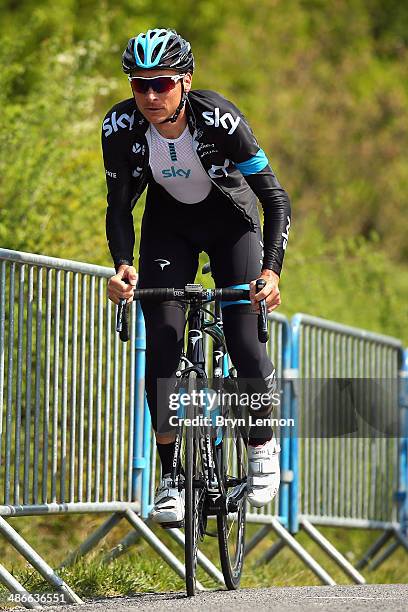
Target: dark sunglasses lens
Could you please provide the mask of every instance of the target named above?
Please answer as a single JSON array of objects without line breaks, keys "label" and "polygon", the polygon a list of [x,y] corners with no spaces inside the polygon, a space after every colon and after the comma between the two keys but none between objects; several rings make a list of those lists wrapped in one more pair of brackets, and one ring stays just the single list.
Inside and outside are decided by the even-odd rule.
[{"label": "dark sunglasses lens", "polygon": [[150,80],[146,81],[147,80],[135,79],[135,78],[131,80],[131,86],[133,91],[137,93],[146,93],[148,90],[150,86]]},{"label": "dark sunglasses lens", "polygon": [[174,80],[170,78],[163,77],[163,78],[152,79],[156,82],[153,86],[153,88],[157,93],[161,93],[166,92],[172,90],[175,86],[176,84]]},{"label": "dark sunglasses lens", "polygon": [[162,93],[167,92],[173,89],[176,84],[174,80],[170,78],[166,77],[157,77],[159,78],[145,79],[132,79],[131,83],[133,91],[137,93],[147,93],[150,87],[157,93]]}]

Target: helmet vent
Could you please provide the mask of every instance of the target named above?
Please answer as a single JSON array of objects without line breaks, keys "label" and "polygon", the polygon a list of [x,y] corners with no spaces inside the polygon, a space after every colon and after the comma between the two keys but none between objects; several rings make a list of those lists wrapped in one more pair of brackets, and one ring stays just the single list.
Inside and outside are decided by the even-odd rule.
[{"label": "helmet vent", "polygon": [[141,43],[140,42],[137,44],[137,48],[136,53],[138,57],[142,59],[143,62],[144,60],[144,49]]}]

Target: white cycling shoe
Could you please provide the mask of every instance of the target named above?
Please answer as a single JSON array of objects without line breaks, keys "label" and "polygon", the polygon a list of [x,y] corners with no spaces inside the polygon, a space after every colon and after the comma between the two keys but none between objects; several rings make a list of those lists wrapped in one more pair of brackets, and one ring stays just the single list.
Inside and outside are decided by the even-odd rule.
[{"label": "white cycling shoe", "polygon": [[173,482],[170,474],[164,475],[156,492],[154,501],[154,505],[150,513],[151,520],[165,527],[179,526],[184,520],[185,509],[184,494],[184,489],[179,492],[178,485],[178,476],[175,482],[175,486],[173,486]]},{"label": "white cycling shoe", "polygon": [[274,436],[272,439],[259,446],[248,445],[248,468],[247,491],[247,498],[251,506],[259,508],[271,502],[278,492],[280,481],[280,472],[279,457],[280,447]]}]

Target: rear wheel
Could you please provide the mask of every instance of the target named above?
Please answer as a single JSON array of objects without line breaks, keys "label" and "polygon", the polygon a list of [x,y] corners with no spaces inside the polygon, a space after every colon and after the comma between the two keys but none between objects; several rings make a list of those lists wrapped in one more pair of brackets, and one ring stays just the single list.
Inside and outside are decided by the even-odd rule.
[{"label": "rear wheel", "polygon": [[227,588],[231,590],[238,589],[243,568],[246,524],[246,490],[247,468],[247,456],[246,443],[242,435],[242,431],[237,427],[225,427],[222,442],[218,445],[216,454],[219,472],[222,477],[227,498],[228,513],[217,515],[218,538],[220,558],[223,574]]}]

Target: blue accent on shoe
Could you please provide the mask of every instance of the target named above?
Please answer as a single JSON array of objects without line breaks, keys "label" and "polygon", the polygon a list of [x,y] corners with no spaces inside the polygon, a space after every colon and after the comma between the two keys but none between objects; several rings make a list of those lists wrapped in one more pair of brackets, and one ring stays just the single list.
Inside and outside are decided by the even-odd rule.
[{"label": "blue accent on shoe", "polygon": [[238,163],[235,162],[235,165],[242,174],[244,176],[255,174],[261,170],[263,170],[268,163],[268,159],[262,149],[260,149],[255,156],[244,162]]},{"label": "blue accent on shoe", "polygon": [[[251,304],[251,300],[239,300],[235,301],[221,301],[221,308],[237,304]],[[248,289],[249,291],[249,284],[247,283],[245,284],[241,284],[228,287],[226,288],[239,289]]]},{"label": "blue accent on shoe", "polygon": [[[134,45],[134,51],[136,63],[140,68],[153,68],[159,64],[169,39],[174,34],[164,29],[155,29],[153,30],[148,30],[146,34],[142,33],[137,36]],[[138,47],[139,43],[142,46],[144,54],[143,62],[138,54]],[[153,53],[160,45],[156,58],[152,60]]]}]

